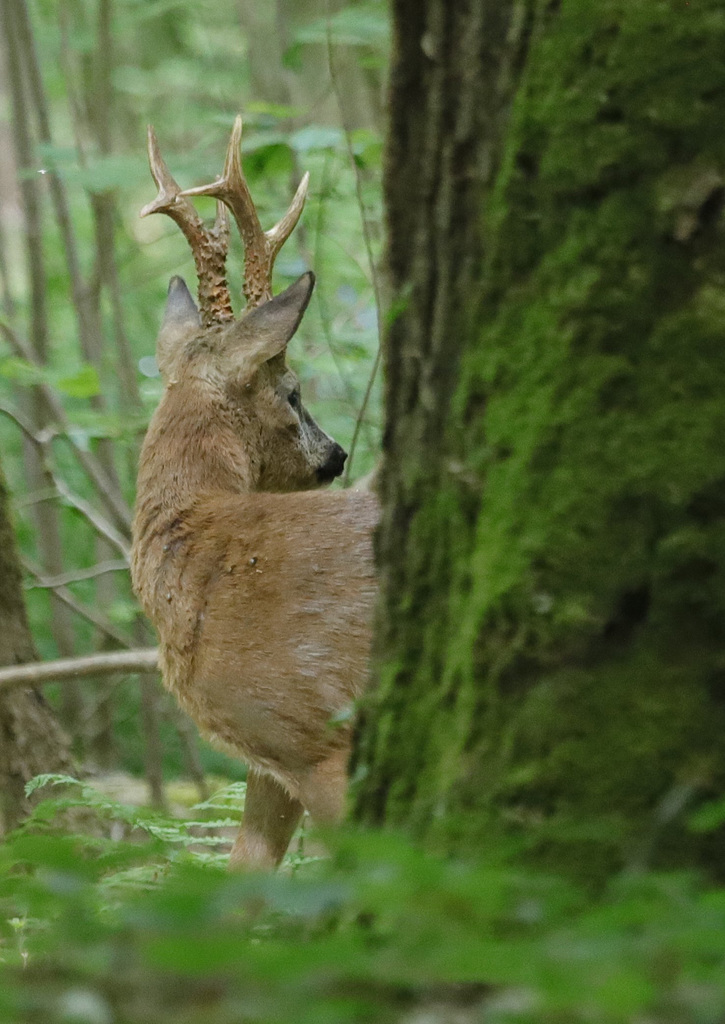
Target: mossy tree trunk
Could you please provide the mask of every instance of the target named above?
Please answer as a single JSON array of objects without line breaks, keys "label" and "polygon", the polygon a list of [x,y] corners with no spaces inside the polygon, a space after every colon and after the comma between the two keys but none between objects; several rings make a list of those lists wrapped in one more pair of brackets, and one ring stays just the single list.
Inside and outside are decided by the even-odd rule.
[{"label": "mossy tree trunk", "polygon": [[725,173],[725,133],[719,130],[725,105],[725,12],[718,0],[687,5],[668,0],[538,1],[396,0],[391,134],[386,181],[394,319],[387,336],[387,429],[382,487],[385,512],[379,543],[383,580],[376,649],[376,689],[363,715],[356,760],[355,814],[363,820],[403,826],[445,847],[474,848],[501,831],[520,834],[541,859],[590,873],[649,858],[670,862],[706,861],[717,837],[695,835],[683,825],[687,809],[722,792],[725,774],[725,227],[721,211]]},{"label": "mossy tree trunk", "polygon": [[[0,836],[15,825],[28,809],[24,791],[25,783],[38,774],[45,772],[66,772],[72,767],[68,742],[40,691],[26,688],[11,690],[0,694]],[[8,491],[0,468],[0,665],[12,665],[35,660],[37,656],[28,627],[21,586],[21,575],[8,507]]]}]

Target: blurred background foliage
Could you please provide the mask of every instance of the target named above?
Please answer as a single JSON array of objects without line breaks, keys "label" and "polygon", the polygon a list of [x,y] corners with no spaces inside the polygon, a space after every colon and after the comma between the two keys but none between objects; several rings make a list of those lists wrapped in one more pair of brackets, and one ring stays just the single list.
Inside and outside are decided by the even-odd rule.
[{"label": "blurred background foliage", "polygon": [[[370,470],[378,450],[381,412],[377,375],[381,234],[380,176],[389,31],[386,3],[327,0],[197,0],[0,0],[0,459],[12,488],[34,637],[43,658],[152,643],[129,589],[125,560],[138,446],[160,388],[151,357],[169,276],[180,272],[192,284],[193,266],[181,233],[163,217],[139,221],[138,210],[155,195],[145,157],[145,124],[153,121],[168,164],[184,187],[206,182],[220,170],[234,115],[245,116],[244,167],[265,227],[281,214],[304,170],[311,171],[311,193],[302,223],[276,264],[278,289],[311,266],[319,279],[315,297],[290,353],[314,416],[353,453],[351,480]],[[489,835],[469,859],[436,859],[395,834],[362,829],[325,837],[328,857],[305,834],[297,838],[278,876],[229,876],[222,865],[245,792],[240,767],[197,745],[196,734],[150,677],[45,687],[72,737],[79,765],[96,772],[92,785],[57,776],[30,784],[47,798],[0,847],[0,1020],[5,1024],[238,1024],[242,1022],[460,1024],[718,1024],[725,1016],[725,895],[695,873],[656,874],[634,858],[597,892],[527,867],[526,852]],[[713,834],[725,816],[722,800],[691,816],[689,829]],[[238,241],[229,266],[232,285],[241,281]]]},{"label": "blurred background foliage", "polygon": [[[181,274],[194,290],[193,261],[181,233],[166,217],[138,218],[139,209],[156,195],[146,159],[146,124],[154,124],[165,159],[182,187],[205,183],[220,173],[235,113],[244,114],[243,166],[265,228],[283,214],[305,169],[311,173],[310,193],[301,224],[276,261],[275,289],[281,290],[308,267],[318,275],[315,296],[289,354],[312,414],[351,453],[346,485],[372,469],[380,437],[378,334],[382,126],[389,33],[387,9],[382,0],[343,4],[321,0],[185,4],[174,0],[3,0],[4,36],[0,85],[0,444],[27,580],[26,598],[34,636],[43,659],[154,642],[131,593],[124,564],[139,442],[162,389],[152,354],[170,275]],[[115,680],[46,687],[74,741],[75,751],[89,767],[148,772],[156,801],[161,803],[160,774],[176,775],[194,761],[194,735],[153,681]],[[241,242],[233,236],[228,271],[233,298],[241,295]],[[196,770],[238,773],[240,768],[206,748]],[[22,425],[44,438],[43,455],[23,437]],[[214,202],[199,200],[201,215],[214,218]],[[83,455],[89,453],[99,473],[89,478]],[[62,410],[49,406],[48,387]]]}]

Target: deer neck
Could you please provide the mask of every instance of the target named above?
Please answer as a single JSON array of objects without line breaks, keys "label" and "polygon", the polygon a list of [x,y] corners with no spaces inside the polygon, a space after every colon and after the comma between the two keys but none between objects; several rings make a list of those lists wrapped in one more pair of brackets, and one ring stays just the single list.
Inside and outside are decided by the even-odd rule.
[{"label": "deer neck", "polygon": [[224,391],[197,377],[168,387],[152,421],[141,453],[137,500],[137,518],[174,519],[197,503],[199,499],[214,493],[252,493],[258,471],[245,434],[245,425],[231,408]]}]

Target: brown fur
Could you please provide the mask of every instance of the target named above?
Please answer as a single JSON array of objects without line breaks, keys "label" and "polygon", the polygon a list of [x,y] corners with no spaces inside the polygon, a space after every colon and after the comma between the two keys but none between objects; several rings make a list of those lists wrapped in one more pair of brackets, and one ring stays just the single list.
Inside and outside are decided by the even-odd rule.
[{"label": "brown fur", "polygon": [[320,822],[338,820],[343,808],[351,731],[347,712],[366,684],[372,610],[376,588],[370,539],[379,513],[375,496],[360,492],[327,492],[314,489],[341,470],[345,455],[296,400],[298,382],[284,361],[285,347],[307,304],[314,280],[307,274],[294,286],[232,325],[202,329],[183,285],[173,282],[157,353],[166,381],[166,391],[153,418],[141,453],[132,557],[133,586],[159,634],[164,681],[207,739],[250,764],[245,818],[232,854],[232,863],[266,867],[279,862],[304,808]]}]

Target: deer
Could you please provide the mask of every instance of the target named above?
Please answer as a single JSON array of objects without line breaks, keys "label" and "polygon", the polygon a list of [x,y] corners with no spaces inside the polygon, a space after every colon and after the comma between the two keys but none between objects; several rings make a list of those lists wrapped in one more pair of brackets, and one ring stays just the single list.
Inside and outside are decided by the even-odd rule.
[{"label": "deer", "polygon": [[[286,351],[310,300],[316,278],[308,271],[278,295],[272,293],[273,260],[301,217],[310,177],[305,174],[287,212],[273,228],[264,232],[241,166],[242,119],[236,117],[221,176],[209,185],[181,190],[164,162],[153,127],[148,128],[149,165],[159,195],[140,214],[165,213],[178,225],[192,250],[198,281],[198,307],[181,276],[171,278],[155,356],[165,388],[140,451],[130,570],[135,592],[158,634],[162,681],[209,742],[249,765],[243,818],[228,861],[232,869],[271,869],[280,864],[305,809],[316,824],[338,823],[344,813],[354,705],[366,689],[376,582],[372,537],[380,513],[374,493],[323,489],[342,473],[347,454],[313,419],[301,401],[299,380],[286,363]],[[235,319],[225,270],[231,211],[244,245],[244,311]],[[193,196],[215,196],[218,210],[213,228],[206,225],[192,203]]]}]

